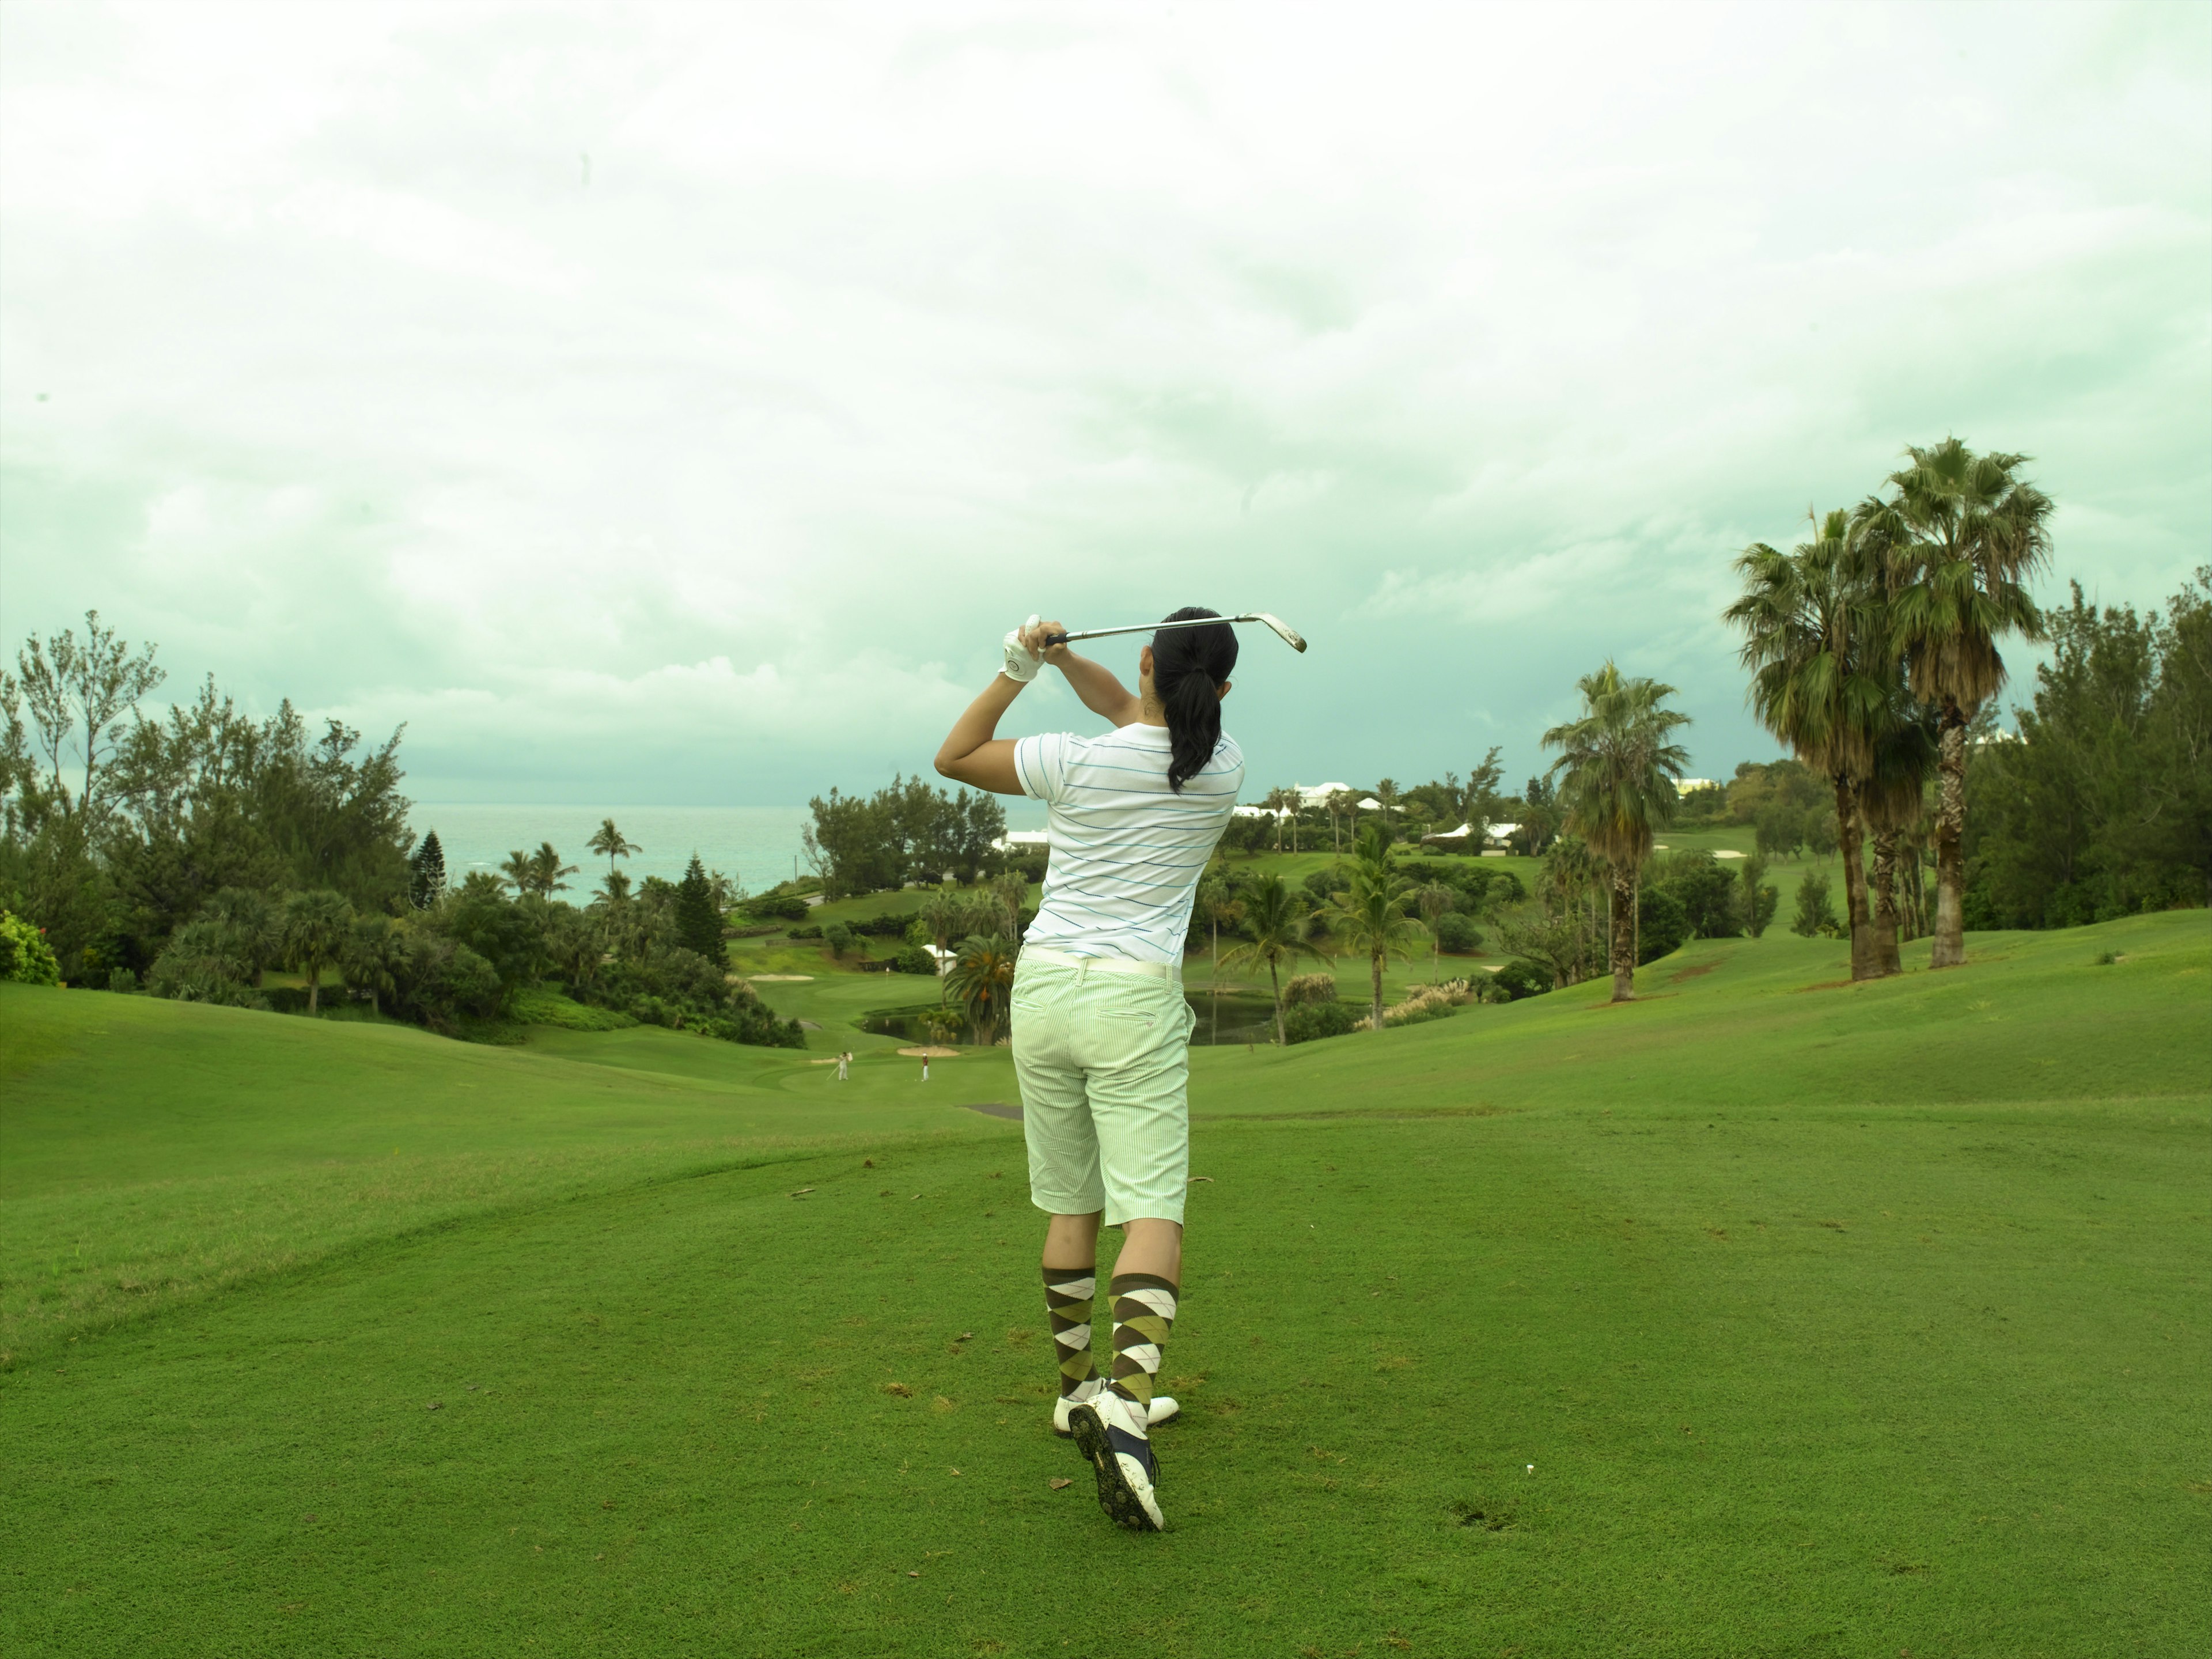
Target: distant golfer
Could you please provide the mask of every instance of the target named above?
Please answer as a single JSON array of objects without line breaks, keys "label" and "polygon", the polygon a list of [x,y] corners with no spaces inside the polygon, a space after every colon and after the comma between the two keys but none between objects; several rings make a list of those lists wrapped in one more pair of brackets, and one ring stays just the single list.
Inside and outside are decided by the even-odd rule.
[{"label": "distant golfer", "polygon": [[921,1054],[921,1081],[925,1083],[929,1079],[929,1070],[930,1054],[926,1048]]},{"label": "distant golfer", "polygon": [[[1175,1402],[1153,1390],[1176,1308],[1188,1159],[1188,1039],[1195,1018],[1182,995],[1181,963],[1195,886],[1233,811],[1243,775],[1241,752],[1221,732],[1220,710],[1238,650],[1228,624],[1162,631],[1140,652],[1135,695],[1103,665],[1042,641],[1063,628],[1035,620],[1006,635],[1004,669],[956,724],[936,758],[940,774],[997,793],[1029,795],[1048,804],[1051,849],[1040,910],[1025,933],[1012,991],[1012,1051],[1022,1100],[1032,1201],[1049,1216],[1042,1256],[1047,1305],[1060,1367],[1054,1429],[1072,1435],[1096,1469],[1100,1504],[1117,1523],[1137,1531],[1160,1528],[1159,1471],[1147,1430],[1175,1413]],[[1116,728],[1102,737],[1056,734],[998,740],[996,723],[1045,661],[1060,669],[1083,703]],[[1097,1246],[1101,1218],[1126,1232],[1112,1276],[1113,1376],[1103,1383],[1091,1354]],[[1215,617],[1215,611],[1188,607],[1164,621]]]},{"label": "distant golfer", "polygon": [[841,1082],[848,1079],[849,1065],[853,1056],[850,1051],[841,1052],[837,1059],[836,1079]]}]

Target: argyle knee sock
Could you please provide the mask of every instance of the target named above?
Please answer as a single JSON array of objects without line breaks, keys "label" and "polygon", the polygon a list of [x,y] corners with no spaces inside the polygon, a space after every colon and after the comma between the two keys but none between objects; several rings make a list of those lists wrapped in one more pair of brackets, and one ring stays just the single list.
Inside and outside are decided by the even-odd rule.
[{"label": "argyle knee sock", "polygon": [[1177,1305],[1178,1286],[1165,1279],[1142,1273],[1117,1273],[1110,1280],[1115,1356],[1110,1389],[1139,1407],[1139,1423],[1150,1407],[1163,1351],[1173,1322]]},{"label": "argyle knee sock", "polygon": [[1042,1270],[1050,1325],[1060,1373],[1060,1394],[1062,1398],[1073,1397],[1087,1383],[1094,1382],[1098,1372],[1092,1354],[1092,1321],[1095,1273],[1047,1267]]}]

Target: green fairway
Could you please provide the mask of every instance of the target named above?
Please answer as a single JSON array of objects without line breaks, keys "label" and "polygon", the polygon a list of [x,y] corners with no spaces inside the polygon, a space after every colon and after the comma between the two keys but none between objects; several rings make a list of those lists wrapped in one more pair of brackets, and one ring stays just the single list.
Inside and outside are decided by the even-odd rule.
[{"label": "green fairway", "polygon": [[[1075,1453],[1045,1431],[1052,1378],[1018,1127],[963,1108],[1017,1098],[1006,1053],[968,1051],[933,1075],[845,1023],[866,1008],[927,1000],[928,980],[834,973],[759,987],[777,1009],[823,1023],[808,1052],[744,1048],[660,1030],[535,1030],[522,1048],[468,1047],[407,1030],[0,985],[0,1386],[8,1651],[50,1655],[663,1653],[793,1655],[2186,1654],[2212,1643],[2212,1317],[2211,920],[2199,911],[2045,934],[1973,935],[1966,969],[1846,986],[1843,944],[1787,937],[1698,942],[1638,974],[1639,1004],[1608,1008],[1595,985],[1369,1036],[1193,1054],[1194,1182],[1184,1300],[1164,1372],[1185,1414],[1158,1431],[1170,1532],[1130,1537],[1104,1522]],[[860,1054],[848,1084],[817,1061],[840,1046]]]}]

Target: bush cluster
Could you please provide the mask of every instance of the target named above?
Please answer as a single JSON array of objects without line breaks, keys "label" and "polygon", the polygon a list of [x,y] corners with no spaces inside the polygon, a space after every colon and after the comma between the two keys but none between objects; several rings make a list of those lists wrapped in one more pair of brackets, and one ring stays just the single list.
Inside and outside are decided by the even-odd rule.
[{"label": "bush cluster", "polygon": [[41,930],[4,910],[0,910],[0,980],[51,986],[59,984],[58,963]]}]

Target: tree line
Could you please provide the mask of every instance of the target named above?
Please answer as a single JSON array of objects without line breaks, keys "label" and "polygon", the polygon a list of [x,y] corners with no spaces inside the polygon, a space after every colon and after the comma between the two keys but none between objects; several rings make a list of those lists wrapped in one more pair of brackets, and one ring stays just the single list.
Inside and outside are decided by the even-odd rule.
[{"label": "tree line", "polygon": [[[577,871],[549,844],[513,853],[498,875],[479,872],[451,884],[434,831],[415,842],[400,787],[399,730],[374,747],[335,720],[315,738],[288,701],[267,720],[250,720],[208,679],[191,701],[152,718],[138,708],[165,680],[152,645],[134,650],[88,612],[82,638],[72,629],[27,640],[0,686],[0,914],[10,915],[0,974],[233,1006],[323,1012],[325,978],[376,1013],[460,1034],[508,1018],[551,983],[617,1021],[645,1020],[736,1041],[792,1045],[800,1036],[728,977],[722,913],[738,892],[694,860],[684,879],[632,884],[615,860],[638,851],[608,821],[591,848],[611,855],[605,884],[581,908],[559,898]],[[275,968],[296,969],[307,981],[298,992],[267,982]]]},{"label": "tree line", "polygon": [[958,787],[950,791],[902,775],[871,796],[843,795],[836,788],[809,800],[811,820],[801,831],[805,855],[827,899],[949,878],[962,885],[972,884],[988,866],[1006,867],[1007,860],[992,844],[1006,832],[1004,809],[994,796]]}]

